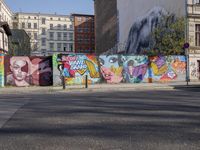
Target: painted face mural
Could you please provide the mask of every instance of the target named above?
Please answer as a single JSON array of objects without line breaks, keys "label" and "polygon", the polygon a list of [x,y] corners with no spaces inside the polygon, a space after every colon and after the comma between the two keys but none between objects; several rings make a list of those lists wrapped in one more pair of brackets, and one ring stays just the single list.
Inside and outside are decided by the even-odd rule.
[{"label": "painted face mural", "polygon": [[4,85],[4,56],[0,54],[0,87],[3,87]]},{"label": "painted face mural", "polygon": [[9,60],[9,66],[10,72],[7,72],[8,74],[6,78],[7,79],[7,83],[8,85],[21,86],[29,86],[30,84],[29,67],[30,69],[30,61],[29,57],[11,57]]},{"label": "painted face mural", "polygon": [[66,78],[66,83],[69,84],[84,84],[85,82],[85,76],[88,75],[88,81],[91,85],[100,81],[100,75],[99,73],[97,60],[95,56],[93,55],[76,55],[72,54],[70,55],[65,55],[61,56],[61,60],[63,64],[64,68],[63,70],[63,74]]},{"label": "painted face mural", "polygon": [[45,86],[46,85],[52,85],[52,68],[51,66],[52,62],[50,56],[48,59],[48,57],[46,58],[33,58],[31,61],[32,66],[31,69],[32,84],[35,85]]},{"label": "painted face mural", "polygon": [[40,85],[52,85],[52,72],[51,61],[51,57],[39,58],[41,57],[6,57],[5,65],[6,67],[6,75],[7,73],[6,79],[6,83],[7,85],[18,86]]},{"label": "painted face mural", "polygon": [[121,61],[119,56],[117,55],[112,55],[108,56],[104,55],[101,55],[100,57],[99,55],[100,70],[103,77],[107,82],[108,83],[119,83],[121,82],[123,78],[122,76],[123,66],[120,65]]},{"label": "painted face mural", "polygon": [[139,83],[143,81],[147,72],[148,68],[148,57],[144,56],[123,56],[125,57],[124,60],[125,60],[123,64],[124,68],[124,72],[123,72],[125,80],[128,83]]}]

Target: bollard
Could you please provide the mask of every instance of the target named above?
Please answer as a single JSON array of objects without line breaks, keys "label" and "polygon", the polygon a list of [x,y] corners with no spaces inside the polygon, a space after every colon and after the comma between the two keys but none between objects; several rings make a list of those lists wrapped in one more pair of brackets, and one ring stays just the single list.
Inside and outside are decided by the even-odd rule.
[{"label": "bollard", "polygon": [[88,75],[86,75],[85,78],[85,88],[88,88]]},{"label": "bollard", "polygon": [[66,89],[65,79],[64,75],[62,75],[62,79],[63,89]]}]

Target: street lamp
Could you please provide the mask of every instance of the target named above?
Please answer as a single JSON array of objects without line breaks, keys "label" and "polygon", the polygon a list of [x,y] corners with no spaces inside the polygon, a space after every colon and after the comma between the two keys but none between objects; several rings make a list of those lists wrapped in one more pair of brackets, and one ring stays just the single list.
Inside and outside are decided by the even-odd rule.
[{"label": "street lamp", "polygon": [[190,47],[189,43],[185,43],[184,46],[185,53],[186,61],[186,78],[187,86],[188,86],[190,81],[189,76],[189,45]]}]

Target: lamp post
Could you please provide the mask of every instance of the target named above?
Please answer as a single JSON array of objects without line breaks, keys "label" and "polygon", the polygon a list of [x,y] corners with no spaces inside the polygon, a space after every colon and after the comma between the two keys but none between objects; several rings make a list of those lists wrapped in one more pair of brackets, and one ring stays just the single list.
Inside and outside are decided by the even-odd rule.
[{"label": "lamp post", "polygon": [[189,43],[185,43],[184,46],[185,53],[186,61],[186,77],[187,87],[189,84],[189,80],[190,82],[189,75]]}]

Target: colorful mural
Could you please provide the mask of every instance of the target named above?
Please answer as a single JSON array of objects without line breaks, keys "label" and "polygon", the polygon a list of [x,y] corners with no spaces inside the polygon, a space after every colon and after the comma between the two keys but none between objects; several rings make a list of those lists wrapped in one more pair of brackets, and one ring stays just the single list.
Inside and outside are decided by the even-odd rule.
[{"label": "colorful mural", "polygon": [[88,83],[91,84],[97,83],[100,82],[100,76],[99,72],[98,63],[95,55],[81,55],[69,54],[67,55],[60,55],[61,58],[56,58],[59,59],[60,59],[63,65],[63,74],[65,78],[66,82],[67,85],[78,84],[84,84],[86,75],[88,76]]},{"label": "colorful mural", "polygon": [[16,86],[20,87],[21,86],[31,86],[29,85],[45,86],[52,85],[52,75],[53,77],[52,70],[52,58],[50,57],[30,57],[22,56],[24,57],[12,56],[14,57],[5,56],[5,68],[6,76],[5,74],[6,81],[6,85]]},{"label": "colorful mural", "polygon": [[136,83],[145,82],[145,78],[146,80],[148,76],[148,57],[146,56],[123,56],[123,61],[124,59],[123,66],[123,73],[124,81],[127,83]]},{"label": "colorful mural", "polygon": [[4,58],[3,54],[0,54],[0,87],[3,87],[4,85]]},{"label": "colorful mural", "polygon": [[100,71],[104,80],[108,83],[118,83],[122,82],[123,78],[123,59],[122,55],[100,55],[99,57]]},{"label": "colorful mural", "polygon": [[153,57],[149,57],[152,77],[154,81],[166,82],[173,81],[185,81],[186,75],[185,76],[186,68],[186,58],[183,56],[157,56]]}]

